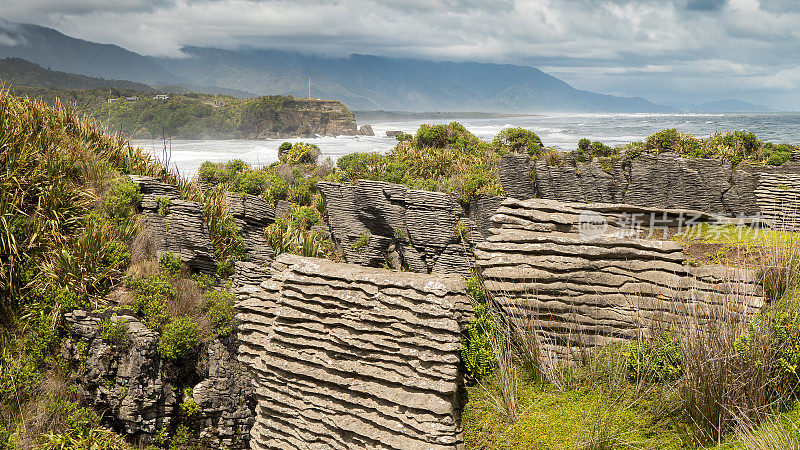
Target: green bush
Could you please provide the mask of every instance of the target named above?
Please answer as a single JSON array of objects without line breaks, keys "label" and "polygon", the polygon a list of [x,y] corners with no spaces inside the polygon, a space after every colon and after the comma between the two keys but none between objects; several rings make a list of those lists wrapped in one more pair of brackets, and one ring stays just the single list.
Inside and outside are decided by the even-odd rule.
[{"label": "green bush", "polygon": [[481,379],[493,373],[497,368],[497,360],[493,350],[492,341],[496,336],[497,331],[496,324],[496,319],[492,314],[482,287],[479,281],[475,276],[466,280],[466,289],[471,301],[475,315],[471,320],[467,328],[467,335],[462,340],[461,358],[467,372],[475,379]]},{"label": "green bush", "polygon": [[464,148],[469,146],[475,142],[475,136],[468,132],[464,126],[456,122],[452,122],[446,125],[440,124],[435,125],[421,124],[414,138],[413,143],[415,147],[420,148],[430,147],[435,148],[444,148],[449,147]]},{"label": "green bush", "polygon": [[135,213],[135,207],[141,200],[141,196],[139,186],[134,183],[127,177],[122,177],[113,182],[104,200],[104,204],[105,212],[112,221],[118,224],[125,224]]},{"label": "green bush", "polygon": [[4,355],[2,360],[0,360],[0,398],[5,402],[12,401],[22,403],[33,397],[36,392],[40,389],[44,376],[38,364],[29,357],[22,356],[16,358],[9,355]]},{"label": "green bush", "polygon": [[672,381],[678,379],[683,374],[681,346],[676,336],[670,333],[663,333],[658,336],[649,338],[642,341],[628,344],[626,349],[627,371],[629,379],[635,381],[639,380],[654,381]]},{"label": "green bush", "polygon": [[159,265],[162,271],[172,276],[176,276],[180,274],[183,266],[180,258],[176,256],[170,252],[163,252],[159,259]]},{"label": "green bush", "polygon": [[516,153],[527,154],[534,158],[538,157],[544,147],[538,135],[531,131],[521,128],[507,128],[502,130],[495,138],[492,145],[497,149],[510,151]]},{"label": "green bush", "polygon": [[591,154],[595,157],[608,157],[613,156],[617,153],[616,150],[606,145],[599,141],[594,141],[591,146]]},{"label": "green bush", "polygon": [[[793,308],[786,309],[778,305],[753,319],[749,326],[748,331],[738,338],[734,344],[735,350],[745,363],[765,368],[770,374],[770,389],[775,401],[784,402],[794,400],[800,392],[800,314]],[[758,350],[762,347],[768,347],[768,354]],[[765,346],[764,341],[769,343]]]},{"label": "green bush", "polygon": [[189,387],[185,391],[183,400],[180,405],[181,411],[187,418],[192,418],[200,412],[200,408],[198,404],[194,401],[193,396],[193,388]]},{"label": "green bush", "polygon": [[197,176],[199,181],[209,183],[219,182],[219,178],[217,174],[218,170],[218,165],[209,161],[204,161],[198,170]]},{"label": "green bush", "polygon": [[764,154],[765,165],[780,166],[790,159],[793,148],[787,145],[781,144],[765,143],[761,149]]},{"label": "green bush", "polygon": [[170,208],[171,202],[170,198],[162,196],[155,196],[155,200],[158,206],[157,211],[159,215],[164,216],[168,215],[170,212]]},{"label": "green bush", "polygon": [[307,206],[293,205],[288,213],[288,217],[293,227],[304,230],[308,230],[322,221],[318,210],[312,206]]},{"label": "green bush", "polygon": [[189,317],[185,316],[181,316],[176,318],[164,326],[157,348],[162,358],[169,360],[185,360],[196,356],[201,344],[201,334],[197,323]]},{"label": "green bush", "polygon": [[53,355],[58,339],[59,334],[49,308],[30,311],[30,313],[33,317],[28,321],[26,329],[24,331],[24,348],[26,357],[38,365],[42,364]]},{"label": "green bush", "polygon": [[673,129],[667,129],[657,132],[646,138],[644,145],[645,150],[647,150],[656,153],[666,152],[671,150],[677,152],[678,144],[680,140],[680,134],[677,129],[671,128]]},{"label": "green bush", "polygon": [[288,200],[293,203],[306,206],[310,205],[313,197],[313,193],[316,189],[315,183],[311,180],[300,178],[296,178],[292,184],[288,187]]},{"label": "green bush", "polygon": [[204,295],[209,305],[208,313],[207,314],[214,334],[222,337],[230,335],[234,330],[236,325],[235,314],[233,309],[234,299],[233,295],[225,291],[218,291],[212,289],[205,293]]},{"label": "green bush", "polygon": [[126,280],[129,288],[133,290],[136,299],[135,306],[136,311],[143,316],[145,324],[148,328],[159,331],[169,320],[168,303],[176,297],[176,293],[168,278],[162,275],[143,278],[129,278]]},{"label": "green bush", "polygon": [[113,269],[117,269],[126,266],[130,258],[130,252],[128,244],[124,242],[116,240],[112,240],[107,244],[103,261],[106,266]]},{"label": "green bush", "polygon": [[279,158],[284,155],[291,151],[293,145],[289,142],[284,142],[282,143],[281,143],[278,149],[278,154]]},{"label": "green bush", "polygon": [[363,253],[366,249],[370,241],[371,236],[369,232],[365,232],[360,235],[352,245],[352,250],[356,253]]},{"label": "green bush", "polygon": [[270,203],[274,203],[280,200],[286,200],[289,194],[289,187],[287,183],[282,179],[276,177],[272,179],[272,180],[267,191],[267,199]]},{"label": "green bush", "polygon": [[289,253],[309,257],[326,258],[334,260],[339,260],[334,245],[329,238],[316,229],[308,230],[295,226],[294,221],[291,217],[280,217],[272,224],[265,228],[264,235],[268,245],[274,250],[276,254]]},{"label": "green bush", "polygon": [[284,164],[290,165],[305,164],[316,164],[320,154],[320,149],[316,145],[299,142],[290,147],[292,148],[279,155],[279,161]]},{"label": "green bush", "polygon": [[129,331],[127,323],[119,319],[113,320],[110,318],[105,318],[100,322],[98,326],[101,338],[106,342],[124,350],[130,346],[130,340]]}]

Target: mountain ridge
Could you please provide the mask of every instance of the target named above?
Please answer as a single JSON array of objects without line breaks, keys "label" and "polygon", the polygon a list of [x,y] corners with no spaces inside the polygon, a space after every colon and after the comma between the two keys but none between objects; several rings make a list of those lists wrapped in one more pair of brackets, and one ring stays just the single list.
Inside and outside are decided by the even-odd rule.
[{"label": "mountain ridge", "polygon": [[173,58],[144,56],[110,44],[99,44],[67,36],[55,30],[41,26],[0,21],[0,31],[9,38],[0,43],[0,57],[19,57],[56,70],[95,77],[130,80],[151,85],[181,85],[209,91],[217,89],[262,95],[280,94],[306,98],[308,94],[308,79],[312,79],[312,97],[339,99],[352,109],[368,110],[504,112],[509,113],[574,112],[674,112],[674,108],[654,104],[641,97],[617,97],[574,88],[565,82],[534,67],[472,62],[442,62],[418,59],[355,54],[345,58],[319,57],[277,50],[228,50],[188,46],[181,49],[183,56]]}]

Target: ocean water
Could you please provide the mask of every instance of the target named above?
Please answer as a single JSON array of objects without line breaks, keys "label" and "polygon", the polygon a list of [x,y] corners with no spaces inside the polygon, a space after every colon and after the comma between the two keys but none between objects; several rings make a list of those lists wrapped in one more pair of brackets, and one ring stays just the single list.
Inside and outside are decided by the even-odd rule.
[{"label": "ocean water", "polygon": [[[350,136],[264,140],[174,140],[168,143],[167,160],[185,176],[193,176],[203,161],[224,162],[233,159],[240,159],[257,166],[269,164],[277,160],[277,147],[284,141],[313,143],[320,147],[323,158],[328,157],[335,161],[340,156],[355,152],[384,152],[392,149],[396,143],[394,138],[384,136],[387,130],[398,130],[413,134],[422,123],[444,123],[458,121],[480,138],[489,141],[504,127],[522,127],[538,133],[545,145],[567,150],[573,150],[581,137],[598,140],[610,146],[621,145],[640,140],[660,130],[674,128],[698,137],[705,137],[717,131],[745,130],[754,132],[761,140],[779,143],[800,144],[800,113],[760,113],[756,114],[563,114],[490,118],[448,117],[403,119],[391,121],[371,122],[375,136]],[[132,144],[142,147],[161,160],[165,154],[163,141],[145,140],[134,140]],[[359,120],[359,126],[370,122]]]}]

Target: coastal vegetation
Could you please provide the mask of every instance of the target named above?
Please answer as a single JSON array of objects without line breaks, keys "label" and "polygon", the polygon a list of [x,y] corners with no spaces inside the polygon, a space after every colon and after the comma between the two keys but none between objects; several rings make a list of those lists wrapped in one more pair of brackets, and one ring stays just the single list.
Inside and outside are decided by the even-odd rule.
[{"label": "coastal vegetation", "polygon": [[[179,377],[170,381],[179,387],[198,380],[198,359],[207,343],[214,338],[229,336],[235,323],[232,312],[233,297],[220,285],[225,281],[206,276],[190,275],[178,257],[164,252],[157,261],[148,252],[140,214],[135,207],[142,195],[127,174],[153,176],[178,187],[186,199],[204,200],[197,188],[138,149],[132,148],[125,137],[110,133],[66,107],[22,99],[0,91],[0,291],[0,448],[129,448],[124,439],[105,427],[99,413],[79,401],[74,367],[58,355],[65,335],[63,316],[78,308],[106,315],[99,325],[100,337],[117,351],[125,351],[131,341],[126,323],[116,320],[117,311],[134,311],[149,328],[161,332],[157,348],[162,358],[175,366]],[[225,213],[211,210],[206,219],[221,221]],[[186,428],[186,424],[176,422],[173,427]],[[118,304],[108,303],[112,296]]]},{"label": "coastal vegetation", "polygon": [[352,120],[352,114],[341,104],[341,113],[319,110],[314,112],[314,100],[308,105],[297,106],[299,101],[308,102],[288,96],[275,95],[250,99],[241,99],[233,96],[196,93],[168,93],[103,87],[81,90],[50,88],[35,88],[11,86],[12,94],[40,100],[49,105],[66,104],[91,120],[103,124],[112,130],[137,139],[224,139],[257,137],[266,132],[271,136],[284,136],[295,132],[307,134],[314,132],[311,128],[297,128],[304,114],[330,115],[325,118],[332,123],[331,116],[343,121]]},{"label": "coastal vegetation", "polygon": [[231,96],[192,93],[170,94],[161,94],[166,98],[156,98],[160,93],[100,87],[88,90],[74,90],[14,87],[14,94],[42,100],[49,105],[54,105],[58,102],[74,106],[77,111],[96,122],[102,122],[114,130],[135,138],[175,138],[198,139],[214,137],[219,138],[233,138],[241,136],[242,112],[247,101]]}]

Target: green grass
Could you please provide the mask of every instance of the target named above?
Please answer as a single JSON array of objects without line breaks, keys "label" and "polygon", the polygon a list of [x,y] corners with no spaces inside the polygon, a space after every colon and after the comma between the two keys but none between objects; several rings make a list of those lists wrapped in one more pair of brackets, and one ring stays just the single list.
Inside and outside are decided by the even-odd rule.
[{"label": "green grass", "polygon": [[764,437],[774,435],[777,427],[783,440],[787,434],[800,440],[800,408],[798,404],[744,433],[730,433],[721,442],[701,445],[695,443],[690,433],[690,427],[674,418],[659,418],[658,412],[664,401],[664,392],[657,389],[643,395],[637,395],[633,384],[612,389],[600,383],[592,385],[588,383],[562,391],[547,383],[534,382],[523,375],[518,378],[517,394],[520,416],[516,423],[508,423],[491,397],[500,393],[495,376],[489,377],[481,382],[467,388],[468,403],[462,412],[462,422],[466,447],[472,449],[528,449],[553,450],[582,448],[657,449],[742,449]]},{"label": "green grass", "polygon": [[633,389],[620,395],[611,393],[602,386],[588,387],[560,392],[551,385],[538,383],[520,377],[517,392],[520,414],[519,420],[512,424],[505,421],[490,397],[498,391],[494,378],[490,378],[467,389],[469,402],[461,415],[467,448],[526,449],[530,448],[547,449],[581,448],[588,445],[592,440],[612,442],[612,448],[684,448],[686,436],[664,424],[654,424],[649,410],[652,400],[636,398]]}]

